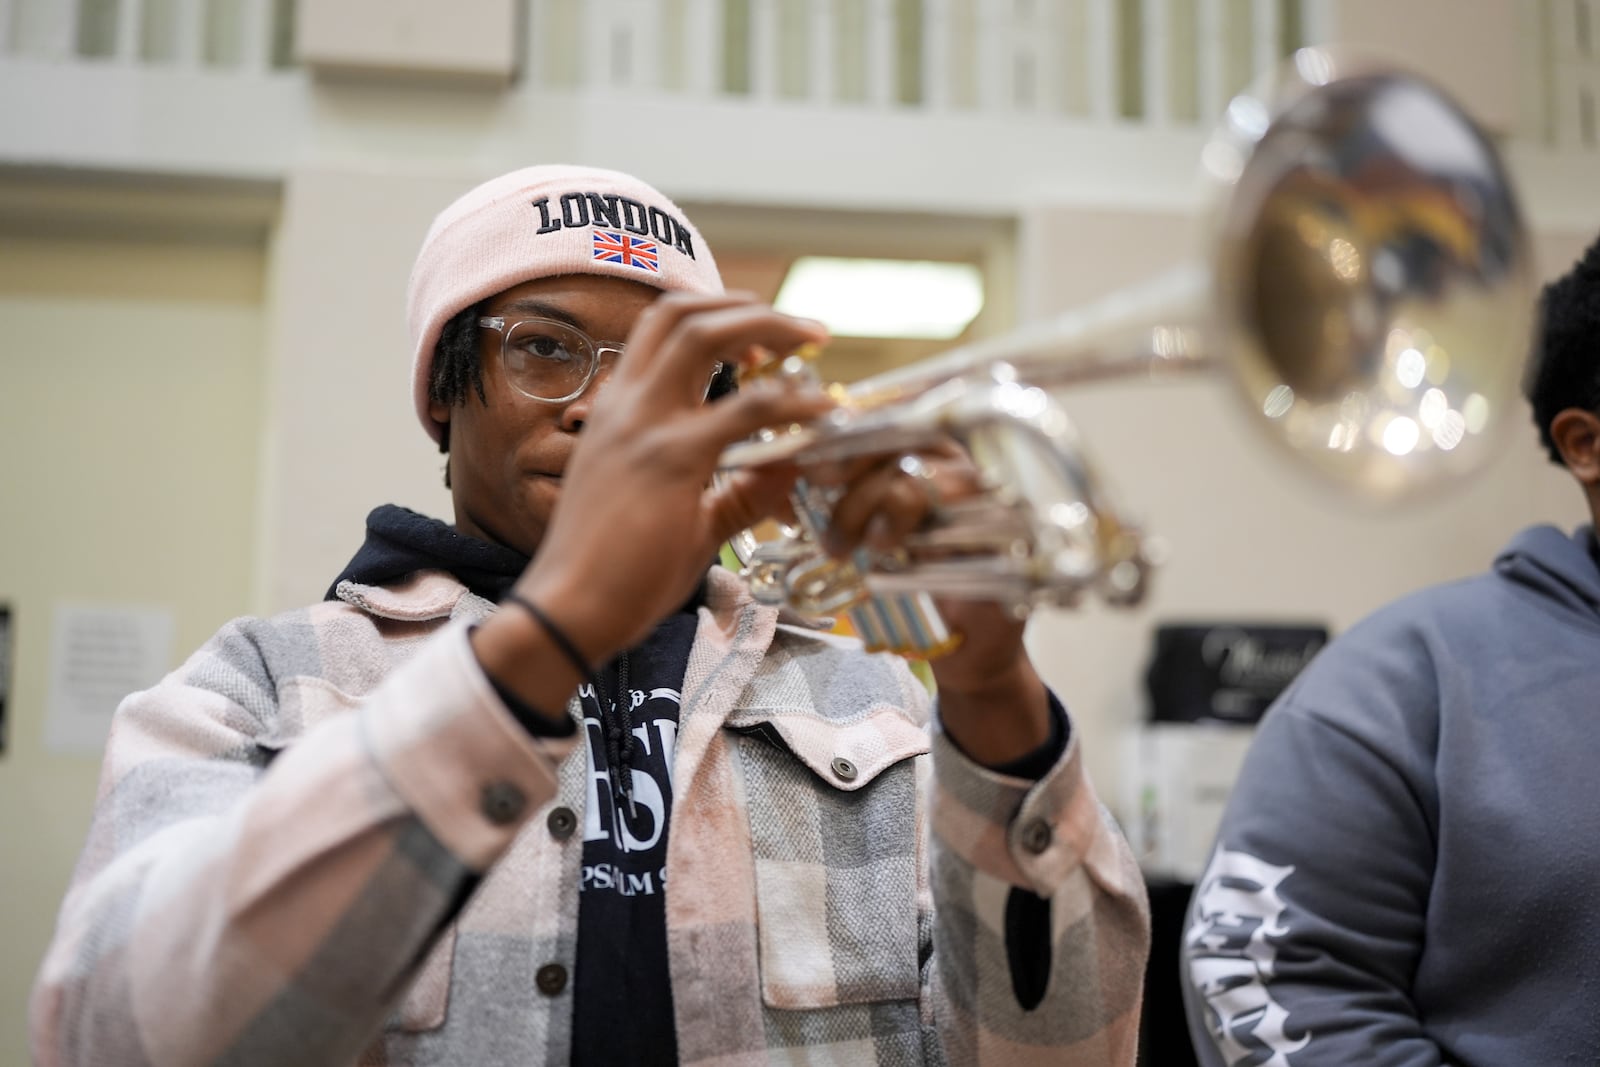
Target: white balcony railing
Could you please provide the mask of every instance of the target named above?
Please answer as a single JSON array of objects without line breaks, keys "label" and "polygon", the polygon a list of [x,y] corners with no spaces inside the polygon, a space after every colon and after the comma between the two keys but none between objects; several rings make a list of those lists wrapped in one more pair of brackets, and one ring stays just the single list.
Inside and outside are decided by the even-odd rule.
[{"label": "white balcony railing", "polygon": [[[1106,137],[1198,131],[1209,124],[1229,95],[1298,46],[1327,39],[1334,0],[528,0],[519,80],[497,98],[535,102],[553,97],[713,106],[736,122],[744,103],[780,108],[821,130],[828,115],[847,125],[865,116],[966,120],[965,133],[998,122],[1013,139],[1041,134],[1040,122],[1103,145]],[[0,165],[74,166],[276,178],[315,141],[319,125],[360,141],[347,107],[330,119],[311,80],[293,61],[294,0],[0,0]],[[1600,154],[1600,0],[1522,0],[1520,41],[1506,52],[1523,72],[1521,105],[1512,139],[1545,151]],[[505,138],[526,137],[532,123],[518,126],[496,113]],[[388,145],[399,140],[392,115],[375,121]]]},{"label": "white balcony railing", "polygon": [[1550,147],[1591,151],[1600,150],[1600,0],[1540,0],[1524,8],[1524,40],[1531,46],[1524,49],[1523,66],[1530,76],[1524,80],[1524,128],[1517,132]]},{"label": "white balcony railing", "polygon": [[[544,88],[594,88],[841,105],[1042,113],[1108,121],[1194,121],[1214,115],[1230,93],[1315,35],[1317,0],[529,0],[526,84]],[[0,0],[0,58],[63,64],[109,63],[225,75],[289,68],[292,62],[293,0]]]},{"label": "white balcony railing", "polygon": [[533,4],[529,77],[541,85],[661,91],[837,106],[1029,113],[1105,121],[1196,121],[1216,115],[1228,95],[1307,40],[1320,4],[1303,0],[867,0],[833,3],[810,0],[632,0],[546,0]]},{"label": "white balcony railing", "polygon": [[293,6],[288,0],[0,0],[0,57],[59,63],[112,63],[222,72],[248,72],[290,66]]}]

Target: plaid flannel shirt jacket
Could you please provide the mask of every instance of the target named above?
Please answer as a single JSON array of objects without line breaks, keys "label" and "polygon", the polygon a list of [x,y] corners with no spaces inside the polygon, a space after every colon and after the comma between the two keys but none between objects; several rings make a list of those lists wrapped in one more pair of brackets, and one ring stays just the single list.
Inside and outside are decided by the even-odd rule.
[{"label": "plaid flannel shirt jacket", "polygon": [[[70,1064],[559,1064],[570,1055],[571,984],[558,981],[574,961],[581,847],[585,760],[570,757],[584,739],[532,739],[500,704],[468,647],[466,626],[494,609],[442,572],[421,572],[390,588],[342,584],[341,599],[272,618],[234,621],[159,685],[123,702],[108,745],[95,819],[34,992],[30,1025],[40,1067]],[[668,859],[668,946],[680,1060],[686,1064],[1133,1064],[1149,918],[1139,870],[1084,776],[1076,742],[1037,784],[983,771],[927,727],[928,695],[897,658],[864,655],[857,643],[788,623],[721,570],[713,571],[683,686]],[[1012,993],[1003,915],[1012,885],[1050,898],[1051,972],[1043,1002],[1025,1012]]]}]

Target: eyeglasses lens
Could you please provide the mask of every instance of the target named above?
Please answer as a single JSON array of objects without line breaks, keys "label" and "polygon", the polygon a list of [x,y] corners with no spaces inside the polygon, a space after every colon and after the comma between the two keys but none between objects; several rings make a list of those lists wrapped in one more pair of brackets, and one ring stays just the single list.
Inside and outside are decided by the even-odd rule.
[{"label": "eyeglasses lens", "polygon": [[532,398],[554,400],[567,397],[582,388],[591,373],[594,357],[593,347],[582,333],[561,323],[548,320],[516,322],[505,334],[504,351],[506,372],[512,383],[521,391]]}]

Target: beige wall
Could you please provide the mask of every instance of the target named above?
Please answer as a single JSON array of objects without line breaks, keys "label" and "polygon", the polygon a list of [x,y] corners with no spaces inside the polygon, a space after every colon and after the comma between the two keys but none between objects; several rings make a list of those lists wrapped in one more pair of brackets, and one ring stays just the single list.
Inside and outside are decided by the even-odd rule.
[{"label": "beige wall", "polygon": [[[177,614],[174,656],[185,656],[229,616],[315,600],[358,543],[365,511],[389,500],[448,518],[439,457],[412,418],[402,296],[411,258],[432,213],[479,175],[456,171],[374,174],[352,169],[297,171],[288,183],[270,253],[218,244],[94,243],[37,240],[0,242],[0,333],[5,339],[0,431],[12,461],[0,477],[0,598],[11,603],[19,625],[11,749],[0,760],[0,811],[41,813],[38,820],[0,822],[0,945],[0,1063],[23,1061],[23,1002],[90,813],[97,761],[45,754],[40,741],[50,606],[62,598],[165,604]],[[1504,540],[1527,520],[1578,521],[1581,503],[1563,476],[1538,456],[1530,429],[1514,428],[1505,455],[1476,484],[1400,515],[1367,515],[1316,490],[1266,449],[1218,382],[1150,387],[1108,386],[1069,395],[1067,402],[1128,507],[1172,548],[1148,605],[1134,612],[1043,613],[1030,629],[1030,647],[1078,717],[1091,769],[1108,800],[1118,795],[1118,732],[1140,714],[1140,684],[1151,626],[1173,618],[1323,619],[1340,630],[1383,601],[1420,585],[1479,570]],[[996,296],[1028,318],[1075,305],[1190,256],[1192,227],[1179,215],[1042,205],[1011,226],[956,220],[937,228],[920,219],[897,237],[894,217],[849,218],[838,225],[882,254],[948,252],[989,260],[1013,248],[1016,283]],[[763,228],[761,210],[723,205],[704,214],[719,246],[784,247],[796,232],[826,234],[823,214]],[[1590,230],[1543,231],[1539,248],[1547,274],[1566,269]],[[960,237],[946,248],[925,243],[940,228]]]},{"label": "beige wall", "polygon": [[1330,42],[1424,71],[1450,92],[1484,125],[1500,133],[1512,130],[1518,117],[1519,64],[1490,59],[1506,55],[1507,43],[1519,40],[1519,6],[1525,10],[1535,5],[1509,0],[1407,0],[1403,4],[1384,0],[1330,0]]},{"label": "beige wall", "polygon": [[405,285],[412,259],[435,212],[472,183],[464,177],[376,175],[354,172],[295,172],[286,184],[281,219],[272,251],[262,542],[258,583],[266,610],[281,610],[318,600],[360,543],[365,515],[376,505],[393,501],[445,519],[452,518],[442,481],[443,460],[414,417],[410,392],[410,356],[404,318]]},{"label": "beige wall", "polygon": [[[1321,621],[1340,631],[1389,599],[1428,584],[1480,571],[1516,530],[1536,521],[1575,525],[1587,515],[1574,482],[1544,458],[1523,404],[1505,437],[1505,452],[1471,483],[1390,513],[1375,512],[1306,480],[1252,423],[1221,379],[1156,385],[1101,385],[1063,398],[1128,511],[1165,543],[1171,556],[1155,576],[1148,602],[1130,613],[1093,606],[1077,613],[1043,612],[1029,628],[1029,645],[1044,674],[1073,709],[1087,742],[1087,763],[1103,797],[1114,802],[1121,794],[1119,735],[1143,713],[1142,679],[1154,625],[1177,620]],[[1197,250],[1193,226],[1177,215],[1063,208],[1040,208],[1024,220],[1020,275],[1031,280],[1020,301],[1030,317],[1059,312],[1190,258]],[[1541,231],[1535,246],[1546,276],[1565,271],[1600,226],[1591,231]]]},{"label": "beige wall", "polygon": [[250,561],[254,556],[260,415],[262,253],[228,246],[0,239],[0,455],[0,599],[12,608],[15,635],[10,744],[0,765],[0,1050],[0,1064],[26,1064],[25,1000],[87,827],[98,773],[98,756],[47,753],[42,740],[52,610],[62,600],[165,606],[174,616],[173,656],[180,660],[226,619],[249,610]]}]

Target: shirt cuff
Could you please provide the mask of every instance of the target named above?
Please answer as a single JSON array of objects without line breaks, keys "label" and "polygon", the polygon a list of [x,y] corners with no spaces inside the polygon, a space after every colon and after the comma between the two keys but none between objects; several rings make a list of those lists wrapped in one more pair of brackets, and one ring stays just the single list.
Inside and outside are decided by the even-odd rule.
[{"label": "shirt cuff", "polygon": [[571,738],[576,733],[576,722],[569,717],[563,717],[559,722],[521,700],[505,686],[485,672],[485,676],[494,690],[514,719],[533,737],[546,738]]},{"label": "shirt cuff", "polygon": [[557,766],[573,751],[573,739],[531,736],[508,712],[493,691],[468,642],[466,626],[452,626],[440,632],[369,695],[361,710],[361,721],[375,764],[393,789],[450,851],[475,871],[485,871],[511,843],[524,820],[557,793]]},{"label": "shirt cuff", "polygon": [[[1046,688],[1049,703],[1050,732],[1045,742],[1035,749],[1013,760],[994,766],[979,764],[994,773],[1031,781],[1040,780],[1054,768],[1067,748],[1070,734],[1070,725],[1064,707],[1053,692]],[[978,764],[948,733],[945,738],[964,756]]]}]

